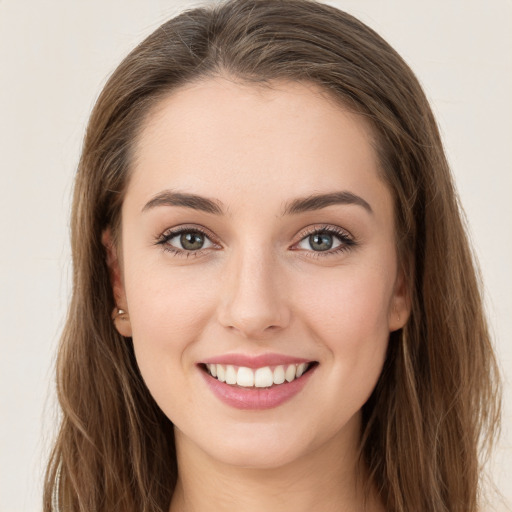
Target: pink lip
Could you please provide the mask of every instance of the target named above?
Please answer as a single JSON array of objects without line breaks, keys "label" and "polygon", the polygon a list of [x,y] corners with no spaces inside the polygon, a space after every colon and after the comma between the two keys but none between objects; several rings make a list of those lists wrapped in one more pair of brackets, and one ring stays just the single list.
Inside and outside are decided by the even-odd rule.
[{"label": "pink lip", "polygon": [[240,366],[246,367],[254,369],[269,366],[276,366],[281,365],[306,363],[311,362],[311,360],[273,353],[269,353],[256,356],[250,356],[242,354],[228,354],[211,358],[200,362],[206,364],[218,364]]},{"label": "pink lip", "polygon": [[199,370],[209,388],[217,398],[227,405],[238,409],[247,410],[261,410],[274,408],[286,402],[294,397],[302,390],[309,380],[318,366],[315,365],[300,377],[291,382],[287,382],[267,388],[246,388],[227,384],[219,381],[204,370]]}]

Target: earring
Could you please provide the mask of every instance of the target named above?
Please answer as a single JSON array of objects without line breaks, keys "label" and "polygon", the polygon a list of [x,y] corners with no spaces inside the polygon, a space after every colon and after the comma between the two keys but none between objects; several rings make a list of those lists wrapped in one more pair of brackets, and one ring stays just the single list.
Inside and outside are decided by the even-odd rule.
[{"label": "earring", "polygon": [[125,310],[115,307],[112,314],[112,320],[115,322],[117,320],[127,321],[129,316],[128,314]]}]

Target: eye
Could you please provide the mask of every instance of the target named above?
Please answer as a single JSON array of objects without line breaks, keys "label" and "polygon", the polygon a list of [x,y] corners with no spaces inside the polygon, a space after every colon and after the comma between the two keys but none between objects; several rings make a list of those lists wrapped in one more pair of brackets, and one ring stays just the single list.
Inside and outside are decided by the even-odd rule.
[{"label": "eye", "polygon": [[181,228],[167,231],[157,240],[157,244],[162,245],[166,251],[169,251],[175,254],[186,256],[195,255],[203,250],[211,248],[216,246],[205,232],[197,228],[185,228]]},{"label": "eye", "polygon": [[[302,250],[311,251],[317,253],[325,253],[325,256],[334,254],[349,249],[356,244],[353,238],[346,231],[334,226],[324,226],[313,228],[305,235],[295,247]],[[319,256],[322,254],[315,254],[315,256]]]},{"label": "eye", "polygon": [[194,251],[204,248],[204,246],[208,247],[209,240],[203,233],[190,231],[188,232],[183,232],[180,234],[173,237],[167,241],[168,244],[173,245],[172,242],[174,240],[180,244],[182,249]]},{"label": "eye", "polygon": [[321,232],[310,235],[302,240],[298,247],[306,249],[309,247],[304,247],[304,245],[309,245],[312,250],[317,251],[326,251],[339,246],[342,243],[335,239],[333,234],[325,232]]}]

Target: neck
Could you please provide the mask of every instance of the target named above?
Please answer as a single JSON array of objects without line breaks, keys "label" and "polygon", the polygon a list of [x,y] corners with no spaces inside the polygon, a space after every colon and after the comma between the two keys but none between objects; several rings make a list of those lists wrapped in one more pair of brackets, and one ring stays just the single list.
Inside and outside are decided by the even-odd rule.
[{"label": "neck", "polygon": [[383,511],[375,492],[370,497],[364,494],[364,469],[358,459],[356,447],[357,443],[350,443],[350,449],[346,449],[347,443],[337,439],[317,448],[288,464],[273,468],[244,468],[223,463],[211,458],[176,429],[175,437],[178,459],[179,477],[169,512],[202,512],[212,510],[219,512],[254,512],[264,510],[275,512],[310,512],[315,509],[324,512],[344,511],[357,512],[379,512]]}]

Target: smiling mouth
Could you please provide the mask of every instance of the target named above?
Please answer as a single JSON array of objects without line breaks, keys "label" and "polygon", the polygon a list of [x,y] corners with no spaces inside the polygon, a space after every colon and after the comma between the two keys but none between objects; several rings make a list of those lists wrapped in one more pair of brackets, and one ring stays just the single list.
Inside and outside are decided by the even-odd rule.
[{"label": "smiling mouth", "polygon": [[258,368],[250,368],[241,366],[218,364],[201,364],[200,367],[212,377],[221,382],[232,386],[236,386],[246,388],[269,388],[292,382],[300,378],[314,367],[318,365],[318,362],[313,361],[308,363],[290,364],[271,366],[266,366]]}]

